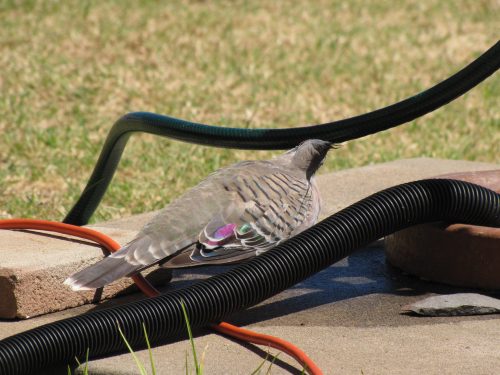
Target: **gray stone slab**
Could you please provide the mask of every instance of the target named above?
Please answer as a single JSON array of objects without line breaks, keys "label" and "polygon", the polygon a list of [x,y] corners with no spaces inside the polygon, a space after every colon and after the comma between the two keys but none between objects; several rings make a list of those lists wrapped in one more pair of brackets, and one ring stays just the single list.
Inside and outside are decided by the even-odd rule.
[{"label": "gray stone slab", "polygon": [[[430,283],[402,274],[386,264],[383,250],[379,244],[363,249],[292,288],[259,305],[230,317],[230,322],[287,339],[305,350],[327,374],[402,374],[491,374],[500,368],[498,345],[500,338],[500,321],[497,316],[435,318],[411,316],[400,312],[401,307],[429,295],[463,292],[467,290]],[[431,159],[412,159],[341,171],[319,177],[320,188],[325,199],[324,215],[329,214],[381,189],[400,183],[445,173],[500,168],[493,164]],[[265,349],[242,345],[204,330],[198,330],[196,341],[199,353],[206,347],[205,366],[206,374],[250,374],[265,357]],[[0,321],[0,339],[39,325],[84,312],[113,306],[142,298],[138,293],[23,321]],[[184,373],[185,353],[190,351],[188,341],[180,341],[153,349],[159,374],[173,374]],[[90,361],[91,374],[137,374],[131,356],[125,355]],[[164,292],[189,285],[197,280],[224,271],[228,266],[175,271],[173,282],[162,288]],[[133,231],[139,229],[151,214],[99,224],[99,226]],[[281,353],[272,374],[300,373],[300,369],[293,360]],[[66,374],[66,368],[50,369],[47,374]],[[138,355],[147,363],[147,353],[139,350]]]},{"label": "gray stone slab", "polygon": [[[487,373],[499,365],[497,343],[500,338],[500,320],[498,316],[462,317],[420,317],[402,313],[401,307],[430,295],[463,292],[467,290],[427,282],[403,274],[386,264],[382,247],[371,247],[359,251],[299,284],[250,309],[233,314],[227,321],[234,324],[289,340],[308,353],[327,374],[334,373],[351,374],[370,373],[401,374],[404,362],[404,374],[454,374]],[[197,330],[195,341],[199,352],[206,350],[205,365],[208,374],[250,374],[265,357],[265,350],[237,343],[204,330]],[[156,365],[167,373],[177,374],[184,373],[185,352],[191,353],[189,343],[185,340],[152,349]],[[136,374],[131,357],[126,354],[90,362],[90,368],[94,374]],[[179,270],[175,272],[172,284],[160,290],[166,292],[187,286],[196,281],[227,270],[229,266],[205,269]],[[301,369],[294,360],[282,354],[272,374],[300,373]],[[92,310],[97,310],[141,298],[135,294],[117,299],[105,301]],[[441,364],[450,360],[448,372],[442,372]],[[141,358],[147,363],[147,352],[139,351]]]}]

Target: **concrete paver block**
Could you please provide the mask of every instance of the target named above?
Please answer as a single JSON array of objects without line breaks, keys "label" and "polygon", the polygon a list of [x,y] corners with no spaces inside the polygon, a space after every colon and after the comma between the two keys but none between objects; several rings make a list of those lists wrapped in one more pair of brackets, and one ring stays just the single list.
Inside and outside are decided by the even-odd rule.
[{"label": "concrete paver block", "polygon": [[[431,280],[458,286],[496,290],[500,289],[500,228],[459,224],[428,223],[408,228],[390,235],[385,238],[387,259],[390,263],[406,272]],[[438,177],[462,180],[480,185],[500,193],[500,169],[488,171],[477,171],[469,173],[448,174]]]},{"label": "concrete paver block", "polygon": [[[125,291],[132,285],[130,279],[122,279],[104,289],[102,293],[98,291],[74,292],[67,286],[62,283],[70,274],[94,263],[103,257],[104,252],[100,246],[86,240],[82,240],[59,234],[54,234],[47,232],[0,230],[0,318],[26,318],[98,301],[103,298],[111,298],[120,292]],[[125,243],[134,237],[135,231],[107,228],[94,228],[107,234],[120,243]],[[160,270],[150,277],[156,282],[162,282],[168,280],[169,270]]]}]

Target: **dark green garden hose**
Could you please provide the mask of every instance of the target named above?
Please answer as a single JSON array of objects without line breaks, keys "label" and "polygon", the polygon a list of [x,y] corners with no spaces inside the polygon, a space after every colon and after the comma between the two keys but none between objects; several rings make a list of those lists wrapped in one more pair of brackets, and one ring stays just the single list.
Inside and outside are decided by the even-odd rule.
[{"label": "dark green garden hose", "polygon": [[244,129],[212,126],[195,123],[151,113],[140,112],[127,114],[115,123],[106,140],[96,165],[87,185],[78,200],[64,220],[65,223],[80,225],[86,224],[99,204],[113,176],[130,135],[134,132],[145,132],[188,142],[219,147],[250,149],[284,149],[293,147],[304,140],[313,138],[326,140],[336,143],[358,138],[397,126],[422,116],[442,106],[460,96],[481,82],[500,68],[500,42],[497,43],[467,66],[449,78],[416,95],[389,106],[365,114],[342,120],[313,126],[279,129]]}]

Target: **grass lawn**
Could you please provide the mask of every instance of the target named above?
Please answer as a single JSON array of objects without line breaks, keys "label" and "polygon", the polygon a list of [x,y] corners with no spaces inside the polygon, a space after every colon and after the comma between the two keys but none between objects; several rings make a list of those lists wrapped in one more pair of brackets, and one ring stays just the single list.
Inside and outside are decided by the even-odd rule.
[{"label": "grass lawn", "polygon": [[[121,115],[133,111],[150,111],[203,123],[240,127],[289,127],[329,121],[369,111],[407,97],[451,75],[498,41],[500,4],[497,0],[444,1],[438,0],[400,1],[256,1],[252,2],[154,1],[26,1],[2,0],[0,10],[0,217],[31,217],[61,220],[79,195],[90,174],[108,130]],[[446,107],[402,127],[354,141],[331,153],[322,172],[404,158],[425,156],[500,163],[500,78],[498,74]],[[93,220],[109,219],[160,208],[216,168],[239,160],[270,157],[272,152],[220,150],[137,134],[130,141],[117,174]]]}]

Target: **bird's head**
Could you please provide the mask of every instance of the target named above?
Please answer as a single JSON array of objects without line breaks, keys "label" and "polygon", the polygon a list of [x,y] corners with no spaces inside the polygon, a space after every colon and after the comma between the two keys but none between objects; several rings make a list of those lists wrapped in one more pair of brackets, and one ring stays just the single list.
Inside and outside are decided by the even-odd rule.
[{"label": "bird's head", "polygon": [[297,168],[305,172],[307,179],[311,178],[321,166],[329,150],[336,146],[330,142],[316,139],[311,139],[304,141],[294,148],[288,151],[285,155],[292,165],[292,167]]}]

